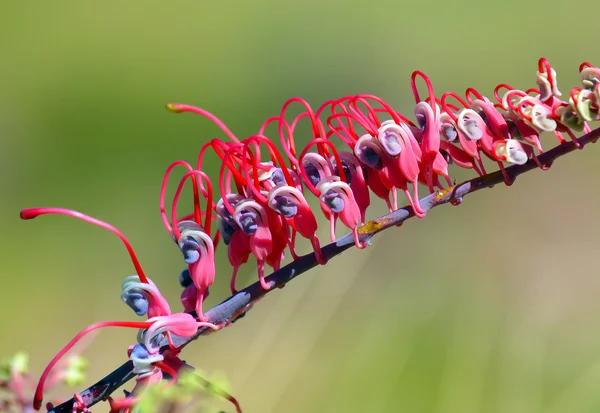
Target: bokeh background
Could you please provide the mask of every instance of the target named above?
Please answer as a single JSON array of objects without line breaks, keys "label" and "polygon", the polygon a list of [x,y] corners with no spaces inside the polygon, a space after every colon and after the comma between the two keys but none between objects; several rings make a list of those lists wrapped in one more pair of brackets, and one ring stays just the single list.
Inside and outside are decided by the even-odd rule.
[{"label": "bokeh background", "polygon": [[[408,78],[414,69],[426,71],[438,91],[462,91],[470,85],[488,94],[501,81],[522,88],[534,86],[537,59],[545,55],[557,69],[563,92],[578,84],[577,67],[584,60],[600,63],[596,42],[600,31],[589,17],[590,3],[501,1],[407,2],[301,1],[84,1],[64,0],[57,2],[1,2],[0,7],[0,248],[0,357],[26,349],[31,355],[31,366],[38,372],[77,331],[95,321],[136,317],[120,300],[120,281],[134,270],[115,235],[70,218],[53,216],[27,222],[19,221],[19,209],[36,206],[60,206],[79,210],[114,224],[130,238],[147,272],[174,303],[180,294],[177,278],[184,262],[159,220],[158,196],[164,169],[175,159],[193,161],[202,142],[222,133],[208,121],[192,114],[176,115],[163,110],[167,101],[195,104],[218,114],[240,137],[254,133],[265,118],[278,113],[287,97],[301,96],[318,106],[324,99],[360,92],[378,94],[410,116],[413,102]],[[246,412],[527,412],[591,412],[600,410],[600,338],[596,323],[600,312],[599,245],[598,147],[590,147],[559,160],[550,171],[527,173],[512,187],[499,186],[468,197],[460,208],[446,206],[380,235],[367,251],[353,250],[271,294],[234,327],[202,339],[185,349],[185,359],[207,372],[225,374]],[[102,332],[89,348],[89,385],[124,361],[135,332],[115,329]],[[209,306],[226,297],[230,270],[223,250],[219,254],[217,285],[212,289]],[[255,281],[254,266],[245,266],[241,282]],[[384,211],[381,204],[370,215]],[[215,174],[215,162],[206,169]]]}]

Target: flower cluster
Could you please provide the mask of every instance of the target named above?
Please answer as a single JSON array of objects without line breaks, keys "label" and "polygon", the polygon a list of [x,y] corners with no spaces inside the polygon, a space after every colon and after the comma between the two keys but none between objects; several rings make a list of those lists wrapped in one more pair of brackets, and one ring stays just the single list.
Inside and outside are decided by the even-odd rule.
[{"label": "flower cluster", "polygon": [[[410,76],[415,102],[414,121],[396,111],[380,98],[368,94],[349,96],[327,101],[314,110],[304,99],[292,98],[285,103],[279,115],[266,120],[255,135],[240,140],[216,117],[202,109],[182,104],[170,104],[166,107],[173,112],[193,112],[210,119],[222,129],[229,140],[212,139],[200,148],[196,168],[183,161],[174,162],[167,170],[163,183],[160,202],[164,225],[174,237],[188,265],[189,272],[197,291],[196,312],[202,320],[202,299],[215,277],[214,251],[220,238],[227,246],[228,257],[232,268],[231,289],[234,294],[237,269],[252,256],[256,259],[259,279],[264,290],[270,287],[264,280],[265,263],[277,271],[287,250],[296,259],[295,242],[298,235],[311,242],[319,263],[325,264],[317,234],[318,216],[321,212],[330,223],[330,237],[334,242],[337,219],[354,234],[356,247],[363,248],[358,236],[358,227],[365,222],[372,195],[383,200],[391,211],[397,209],[397,190],[403,191],[418,218],[426,215],[419,204],[419,184],[425,185],[430,193],[452,184],[447,167],[451,163],[485,175],[484,157],[496,163],[504,174],[506,183],[512,184],[504,169],[504,164],[523,164],[532,158],[542,169],[549,167],[539,163],[536,153],[543,153],[540,137],[541,132],[553,132],[560,143],[565,142],[564,134],[575,141],[574,131],[590,132],[587,122],[599,120],[600,96],[600,70],[586,62],[579,67],[582,87],[573,88],[567,101],[560,100],[556,72],[544,57],[538,62],[537,87],[524,91],[500,83],[493,91],[495,102],[472,88],[467,89],[464,98],[451,91],[436,96],[430,78],[417,70]],[[189,178],[194,184],[194,213],[178,220],[177,205],[182,189]],[[188,170],[179,183],[169,217],[165,208],[165,192],[170,173],[178,165]],[[203,162],[208,152],[212,152],[222,161],[218,181],[212,181],[203,170]],[[302,120],[309,122],[313,134],[302,150],[296,150],[295,131]],[[286,115],[292,103],[301,103],[304,111],[292,118]],[[277,126],[277,136],[274,140],[266,135],[270,124]],[[424,81],[427,94],[422,96],[416,86],[419,78]],[[307,201],[312,195],[319,201],[316,211]],[[218,231],[212,229],[212,220],[217,215]],[[213,203],[214,191],[218,191],[219,199]],[[282,150],[273,141],[279,140]],[[204,210],[199,202],[204,199]]]},{"label": "flower cluster", "polygon": [[[413,120],[401,114],[376,95],[361,94],[330,100],[315,108],[299,97],[286,101],[279,114],[266,120],[255,135],[240,139],[212,114],[202,109],[182,104],[167,104],[170,111],[197,113],[213,121],[227,136],[227,140],[211,139],[200,148],[196,164],[178,160],[167,167],[160,193],[160,211],[164,225],[183,255],[187,268],[181,275],[183,312],[173,313],[158,288],[145,274],[128,240],[114,226],[75,211],[58,208],[39,208],[22,210],[21,217],[28,220],[44,214],[61,214],[78,218],[111,231],[121,239],[130,255],[137,274],[124,279],[121,298],[137,315],[149,317],[145,322],[116,321],[93,324],[77,335],[50,363],[39,382],[33,404],[37,410],[41,407],[43,390],[51,369],[82,336],[101,327],[114,326],[140,329],[137,343],[127,351],[133,363],[137,381],[135,390],[122,399],[110,401],[113,411],[127,410],[138,403],[144,390],[163,379],[165,373],[175,381],[182,364],[172,337],[191,338],[202,328],[219,329],[224,326],[210,323],[203,311],[203,302],[216,276],[215,251],[221,239],[226,246],[228,258],[233,270],[230,286],[234,294],[238,269],[252,257],[256,260],[260,285],[267,291],[273,286],[265,280],[265,265],[279,270],[286,251],[297,260],[296,243],[298,235],[311,243],[317,262],[326,264],[317,234],[320,214],[329,222],[329,236],[335,242],[337,220],[353,233],[355,247],[364,248],[359,236],[359,227],[365,223],[372,197],[381,198],[391,211],[398,209],[397,190],[404,193],[415,215],[421,218],[426,214],[419,202],[419,185],[432,194],[453,184],[448,171],[450,163],[486,175],[485,159],[498,165],[508,186],[512,183],[505,170],[505,164],[524,164],[531,159],[542,169],[549,168],[537,159],[543,149],[540,139],[541,132],[552,132],[561,144],[570,139],[578,145],[575,132],[590,132],[589,122],[600,120],[600,69],[585,62],[579,67],[581,87],[572,88],[566,101],[561,100],[555,71],[543,57],[538,64],[537,87],[523,91],[501,84],[494,88],[492,100],[470,87],[463,97],[451,91],[436,95],[430,80],[424,73],[415,70],[410,79],[415,102]],[[179,200],[188,181],[193,185],[192,213],[181,217],[178,213]],[[170,174],[178,166],[185,169],[167,213],[166,196]],[[212,180],[203,169],[205,156],[211,153],[221,161],[218,180]],[[309,141],[301,150],[297,150],[295,138],[301,121],[310,126]],[[293,117],[289,115],[291,104],[301,104],[302,111]],[[74,410],[87,411],[80,394],[74,405]],[[426,93],[421,95],[416,83],[420,79],[424,82]],[[276,126],[275,139],[268,137],[270,126]],[[311,196],[319,206],[311,208]]]}]

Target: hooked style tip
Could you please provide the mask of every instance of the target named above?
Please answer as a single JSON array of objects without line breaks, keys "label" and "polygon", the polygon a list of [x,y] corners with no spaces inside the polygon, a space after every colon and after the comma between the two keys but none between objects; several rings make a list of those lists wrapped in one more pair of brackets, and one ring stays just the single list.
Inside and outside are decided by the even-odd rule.
[{"label": "hooked style tip", "polygon": [[40,396],[36,395],[33,400],[33,408],[35,411],[39,411],[41,407],[42,403],[42,399]]},{"label": "hooked style tip", "polygon": [[175,103],[170,103],[166,104],[166,109],[171,112],[178,113],[182,113],[182,110],[180,109],[180,105]]},{"label": "hooked style tip", "polygon": [[20,211],[20,218],[23,220],[28,220],[36,218],[39,214],[36,213],[34,209],[22,209],[24,210]]}]

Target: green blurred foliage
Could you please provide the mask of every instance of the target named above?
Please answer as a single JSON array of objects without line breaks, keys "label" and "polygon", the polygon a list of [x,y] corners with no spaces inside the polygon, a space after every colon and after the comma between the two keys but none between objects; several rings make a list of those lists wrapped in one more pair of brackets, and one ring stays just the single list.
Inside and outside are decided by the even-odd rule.
[{"label": "green blurred foliage", "polygon": [[[112,319],[132,319],[133,315],[119,300],[120,281],[134,270],[117,238],[105,231],[66,217],[44,217],[31,222],[19,221],[19,209],[36,206],[59,206],[81,210],[116,225],[131,239],[147,272],[174,304],[180,291],[176,280],[183,262],[159,218],[158,195],[164,170],[175,158],[193,161],[203,141],[223,134],[201,116],[169,114],[163,107],[168,101],[195,104],[218,114],[240,137],[253,133],[268,116],[276,115],[287,98],[300,95],[316,106],[328,98],[359,92],[378,94],[411,115],[410,73],[417,68],[429,74],[436,89],[462,91],[470,85],[488,94],[498,82],[524,88],[534,86],[537,59],[545,55],[557,69],[563,92],[576,84],[578,64],[587,59],[600,65],[596,40],[600,34],[591,3],[502,1],[406,2],[302,1],[83,1],[65,0],[58,2],[0,2],[0,173],[0,241],[3,253],[0,265],[2,307],[0,356],[27,349],[38,372],[62,346],[89,322]],[[380,236],[367,251],[352,251],[266,297],[244,320],[185,349],[185,359],[206,371],[224,370],[246,412],[344,411],[349,412],[592,412],[599,406],[600,337],[594,330],[600,299],[597,263],[598,237],[597,148],[592,147],[557,162],[550,171],[527,174],[511,188],[499,187],[470,196],[460,208],[446,207]],[[134,331],[104,331],[88,349],[90,384],[126,359],[126,347],[135,340]],[[218,280],[208,304],[215,304],[226,295],[230,269],[221,250]],[[254,267],[248,263],[240,283],[254,281]],[[218,168],[213,159],[206,170],[214,175]]]}]

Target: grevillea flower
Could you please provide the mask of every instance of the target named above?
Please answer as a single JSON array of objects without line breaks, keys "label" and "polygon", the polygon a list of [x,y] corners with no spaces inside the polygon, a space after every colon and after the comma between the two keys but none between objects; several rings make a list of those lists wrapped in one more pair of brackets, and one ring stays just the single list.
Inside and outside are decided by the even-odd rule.
[{"label": "grevillea flower", "polygon": [[[204,157],[210,150],[222,161],[218,183],[221,198],[213,204],[209,194],[211,185],[205,175],[195,183],[194,214],[200,216],[198,201],[202,194],[219,219],[219,231],[227,246],[229,260],[233,268],[231,288],[234,292],[237,271],[251,256],[255,257],[262,288],[270,287],[264,280],[264,265],[279,268],[286,250],[296,259],[295,243],[297,234],[310,241],[320,263],[324,264],[317,235],[318,220],[309,198],[313,195],[329,224],[330,239],[336,240],[335,224],[338,219],[353,232],[356,246],[362,248],[358,233],[358,226],[365,222],[371,201],[370,193],[385,201],[391,211],[397,208],[397,190],[404,192],[415,214],[422,218],[426,214],[419,204],[419,185],[426,185],[430,193],[451,184],[448,163],[473,170],[480,175],[487,173],[483,156],[497,163],[508,186],[512,183],[505,171],[505,164],[523,164],[532,158],[542,170],[549,168],[538,161],[536,153],[544,153],[540,134],[552,131],[561,143],[565,141],[564,134],[575,140],[574,130],[590,131],[587,123],[598,120],[599,112],[598,97],[600,70],[586,62],[579,67],[582,87],[572,89],[568,101],[561,101],[556,72],[546,59],[540,59],[535,79],[537,87],[522,91],[502,83],[493,90],[494,101],[473,88],[468,88],[464,96],[447,91],[436,98],[431,80],[423,73],[415,70],[410,79],[415,102],[414,121],[396,111],[382,99],[372,95],[363,94],[328,100],[315,110],[302,98],[292,98],[285,102],[279,115],[269,117],[259,129],[259,133],[246,138],[238,138],[215,116],[202,109],[187,105],[171,104],[167,108],[176,112],[192,112],[208,118],[221,128],[229,140],[212,139],[201,147],[196,173],[200,173]],[[295,136],[298,123],[309,121],[311,133],[305,146],[299,151]],[[276,125],[281,152],[269,137],[269,125]],[[425,83],[427,94],[422,98],[416,85],[419,78]],[[300,104],[302,110],[294,117],[289,117],[291,104]],[[194,173],[187,163],[188,175]]]},{"label": "grevillea flower", "polygon": [[[419,204],[419,186],[424,185],[430,194],[451,186],[449,164],[472,170],[479,175],[486,174],[485,158],[498,165],[507,185],[512,184],[504,165],[523,165],[531,159],[543,170],[550,166],[541,164],[536,153],[543,153],[542,134],[551,132],[562,145],[568,138],[578,144],[575,132],[590,132],[589,123],[600,120],[600,69],[585,61],[579,68],[581,87],[574,87],[561,101],[556,72],[544,57],[538,63],[535,79],[537,87],[521,91],[501,82],[492,92],[495,102],[473,88],[467,88],[464,96],[449,90],[436,97],[431,80],[423,72],[415,71],[410,80],[415,103],[412,119],[399,113],[378,96],[362,94],[328,100],[314,110],[303,98],[292,98],[285,102],[279,114],[267,118],[256,134],[243,138],[236,136],[220,119],[203,109],[183,104],[168,104],[167,109],[179,113],[188,112],[201,115],[219,126],[228,139],[208,138],[199,149],[196,167],[184,161],[176,161],[167,168],[160,192],[160,213],[166,229],[175,242],[187,267],[179,279],[184,290],[180,299],[186,313],[173,313],[157,287],[145,274],[129,242],[117,229],[104,222],[72,210],[53,208],[26,209],[21,212],[22,219],[31,219],[43,214],[61,214],[75,217],[109,230],[118,236],[126,246],[137,274],[126,278],[122,285],[121,299],[139,315],[148,315],[144,322],[114,321],[93,324],[81,332],[56,355],[42,375],[34,399],[34,408],[40,409],[45,382],[52,368],[81,337],[99,328],[113,326],[139,329],[137,343],[128,350],[136,376],[136,389],[124,398],[109,400],[113,411],[127,411],[135,405],[142,390],[168,376],[175,380],[181,363],[172,336],[191,338],[202,328],[218,329],[224,326],[210,323],[202,307],[217,273],[216,258],[218,244],[222,238],[232,270],[230,289],[235,294],[238,269],[252,257],[256,260],[259,283],[265,291],[273,287],[264,273],[266,265],[278,271],[288,251],[292,260],[298,259],[297,235],[309,241],[319,264],[326,264],[318,236],[320,214],[329,221],[328,230],[331,241],[337,241],[336,224],[338,220],[353,233],[355,247],[364,248],[359,227],[367,221],[372,193],[392,210],[398,209],[397,190],[404,192],[415,215],[423,219],[427,210]],[[166,210],[166,189],[171,174],[177,166],[185,170],[172,199],[170,215]],[[185,216],[178,216],[181,193],[188,182],[193,186],[193,201]],[[220,160],[219,176],[213,181],[203,166],[209,153]],[[310,131],[302,148],[296,147],[299,122],[309,122]],[[74,408],[84,412],[87,408],[81,396],[76,394]],[[292,119],[289,115],[291,104],[299,104],[302,110]],[[421,96],[416,84],[419,77],[425,84],[428,94]],[[275,140],[271,134],[270,125],[277,126]],[[248,303],[235,317],[247,310],[254,303]]]}]

